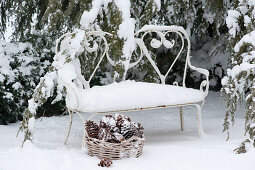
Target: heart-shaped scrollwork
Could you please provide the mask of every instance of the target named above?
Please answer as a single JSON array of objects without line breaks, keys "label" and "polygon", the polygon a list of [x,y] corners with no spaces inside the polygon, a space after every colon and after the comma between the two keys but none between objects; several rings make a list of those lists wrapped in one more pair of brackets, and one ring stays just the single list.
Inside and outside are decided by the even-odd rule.
[{"label": "heart-shaped scrollwork", "polygon": [[99,47],[99,45],[95,42],[93,42],[93,46],[91,48],[90,45],[88,42],[89,37],[99,37],[103,40],[104,44],[104,48],[103,52],[100,57],[99,61],[96,66],[91,75],[89,78],[88,82],[90,82],[99,66],[105,56],[106,56],[109,62],[114,66],[114,61],[110,58],[108,53],[109,49],[109,46],[105,37],[105,35],[109,35],[111,36],[112,34],[105,32],[94,31],[92,32],[87,32],[84,40],[81,45],[82,45],[84,49],[90,53],[97,51],[97,50]]},{"label": "heart-shaped scrollwork", "polygon": [[[138,31],[138,33],[144,32],[144,33],[141,38],[137,38],[135,39],[136,43],[140,49],[141,53],[141,54],[137,61],[130,64],[129,68],[133,67],[139,63],[144,55],[145,55],[153,67],[155,71],[156,71],[160,78],[162,83],[164,84],[166,78],[173,66],[176,62],[180,55],[183,49],[184,45],[184,40],[183,36],[180,32],[173,30],[158,30],[156,31],[152,30],[149,30],[145,31]],[[163,45],[164,47],[168,49],[173,48],[175,44],[175,40],[172,40],[170,41],[166,39],[166,35],[169,33],[177,33],[180,37],[182,41],[182,45],[181,48],[172,64],[170,66],[166,74],[165,75],[161,74],[161,73],[154,60],[152,59],[150,54],[144,42],[144,38],[148,33],[152,33],[151,32],[157,33],[158,37],[159,35],[160,40],[156,39],[157,38],[152,38],[150,44],[152,48],[159,48]],[[137,33],[134,35],[138,35]]]}]

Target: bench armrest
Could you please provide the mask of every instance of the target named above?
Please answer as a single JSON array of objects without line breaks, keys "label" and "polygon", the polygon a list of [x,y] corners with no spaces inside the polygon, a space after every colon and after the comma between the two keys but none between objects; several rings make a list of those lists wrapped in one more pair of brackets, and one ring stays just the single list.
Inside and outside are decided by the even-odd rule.
[{"label": "bench armrest", "polygon": [[208,94],[209,88],[209,71],[205,69],[196,67],[192,65],[191,66],[190,59],[188,59],[188,64],[191,69],[196,71],[204,75],[205,75],[206,79],[207,80],[203,80],[200,85],[200,91],[203,91],[204,93],[205,98]]}]

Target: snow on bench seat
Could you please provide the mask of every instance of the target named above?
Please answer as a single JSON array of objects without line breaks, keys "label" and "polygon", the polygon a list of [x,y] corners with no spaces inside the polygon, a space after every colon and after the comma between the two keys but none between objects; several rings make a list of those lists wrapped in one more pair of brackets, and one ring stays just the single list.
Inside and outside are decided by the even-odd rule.
[{"label": "snow on bench seat", "polygon": [[123,110],[132,109],[136,109],[150,107],[154,107],[168,105],[173,105],[193,103],[197,103],[203,101],[205,97],[202,91],[190,88],[178,87],[178,86],[158,84],[153,83],[137,82],[128,80],[118,83],[113,83],[109,85],[101,86],[95,86],[89,89],[85,89],[79,92],[79,105],[77,109],[82,112],[102,112]]}]

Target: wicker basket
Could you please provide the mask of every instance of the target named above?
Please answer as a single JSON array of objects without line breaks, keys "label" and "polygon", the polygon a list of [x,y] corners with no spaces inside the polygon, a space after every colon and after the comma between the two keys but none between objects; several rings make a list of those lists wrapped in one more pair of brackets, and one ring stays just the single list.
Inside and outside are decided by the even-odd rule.
[{"label": "wicker basket", "polygon": [[145,139],[143,138],[139,138],[135,136],[134,136],[127,140],[120,143],[113,143],[107,142],[93,138],[91,138],[86,135],[85,134],[85,139],[86,145],[88,149],[88,155],[92,156],[96,156],[101,159],[103,158],[107,158],[113,160],[118,160],[124,158],[135,157],[139,157],[142,153],[143,148],[145,141]]}]

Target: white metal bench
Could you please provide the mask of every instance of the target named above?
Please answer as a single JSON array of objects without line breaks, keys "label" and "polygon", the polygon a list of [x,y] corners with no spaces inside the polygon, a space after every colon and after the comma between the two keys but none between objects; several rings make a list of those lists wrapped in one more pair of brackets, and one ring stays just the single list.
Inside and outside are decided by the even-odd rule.
[{"label": "white metal bench", "polygon": [[[77,67],[77,71],[78,77],[83,86],[78,87],[78,88],[63,79],[67,92],[66,99],[66,103],[70,116],[70,123],[68,133],[65,142],[66,143],[68,139],[72,123],[73,113],[78,113],[85,123],[85,119],[81,116],[80,112],[96,113],[93,116],[97,114],[119,112],[139,111],[141,110],[156,109],[172,107],[180,107],[180,118],[181,130],[184,131],[183,122],[183,106],[188,106],[192,105],[197,107],[197,123],[199,136],[203,136],[203,131],[201,119],[201,109],[204,103],[205,97],[207,96],[209,87],[209,82],[208,78],[209,74],[208,70],[192,66],[190,60],[190,50],[191,44],[187,33],[182,27],[176,26],[153,26],[147,25],[134,34],[137,47],[139,47],[141,52],[139,59],[135,62],[129,64],[129,69],[137,65],[142,59],[145,56],[148,60],[160,78],[161,84],[138,82],[123,79],[123,81],[118,83],[113,83],[109,85],[101,86],[102,87],[96,86],[90,88],[90,82],[103,59],[106,58],[111,65],[115,66],[115,62],[110,57],[108,53],[109,47],[105,37],[105,35],[110,35],[109,33],[96,31],[86,32],[86,36],[97,36],[101,37],[105,45],[105,49],[97,65],[87,81],[81,74],[80,68]],[[151,57],[144,42],[144,36],[152,32],[156,33],[160,38],[160,40],[152,39],[151,44],[152,48],[159,48],[162,44],[167,48],[173,48],[175,44],[174,40],[168,41],[165,36],[169,33],[174,33],[178,34],[182,42],[181,48],[179,52],[165,75],[162,74],[156,64]],[[187,51],[183,77],[182,86],[178,86],[178,82],[174,82],[173,85],[166,85],[165,82],[166,78],[183,51],[185,44],[185,38],[187,42]],[[200,90],[190,88],[186,88],[185,81],[186,77],[187,67],[188,67],[205,75],[205,80],[200,83]],[[56,55],[58,52],[59,43],[61,48],[61,44],[58,42],[63,42],[73,34],[69,33],[64,35],[57,40],[56,51]],[[97,48],[90,47],[84,43],[82,47],[89,52],[94,52]],[[76,101],[73,101],[74,97]]]}]

